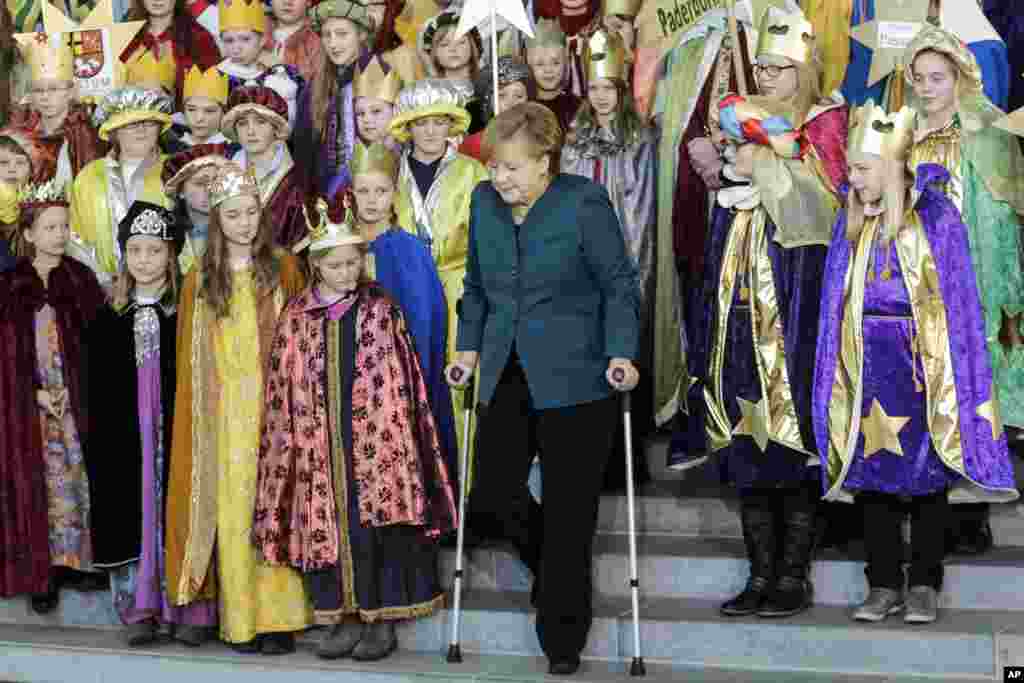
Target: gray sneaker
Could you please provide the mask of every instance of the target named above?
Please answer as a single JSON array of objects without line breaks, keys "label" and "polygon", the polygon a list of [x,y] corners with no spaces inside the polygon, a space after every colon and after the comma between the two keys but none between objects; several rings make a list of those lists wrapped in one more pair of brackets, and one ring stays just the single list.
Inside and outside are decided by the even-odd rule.
[{"label": "gray sneaker", "polygon": [[906,605],[907,609],[904,619],[905,622],[914,624],[931,623],[937,620],[938,602],[938,595],[936,590],[929,586],[920,585],[909,588]]},{"label": "gray sneaker", "polygon": [[904,600],[900,591],[884,588],[871,588],[865,602],[854,611],[853,618],[858,621],[877,622],[881,621],[889,615],[898,613],[904,609]]}]

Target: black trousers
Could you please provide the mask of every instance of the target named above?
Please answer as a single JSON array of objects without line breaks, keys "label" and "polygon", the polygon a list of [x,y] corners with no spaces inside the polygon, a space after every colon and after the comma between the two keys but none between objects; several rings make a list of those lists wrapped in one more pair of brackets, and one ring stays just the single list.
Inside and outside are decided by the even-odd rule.
[{"label": "black trousers", "polygon": [[901,523],[908,512],[911,518],[911,556],[906,585],[912,587],[925,585],[941,591],[943,576],[943,562],[950,507],[945,490],[934,494],[903,499],[899,496],[875,492],[864,492],[857,494],[857,500],[863,508],[867,564],[865,571],[869,586],[902,591],[904,587],[904,548]]},{"label": "black trousers", "polygon": [[[540,644],[550,659],[574,656],[583,650],[592,620],[592,550],[603,476],[611,449],[619,403],[616,397],[568,407],[535,411],[525,376],[514,353],[501,376],[492,401],[481,414],[478,431],[473,488],[470,498],[467,522],[478,536],[510,540],[539,583],[536,627]],[[537,504],[528,491],[527,482],[532,459],[539,450],[542,461],[543,506]]]}]

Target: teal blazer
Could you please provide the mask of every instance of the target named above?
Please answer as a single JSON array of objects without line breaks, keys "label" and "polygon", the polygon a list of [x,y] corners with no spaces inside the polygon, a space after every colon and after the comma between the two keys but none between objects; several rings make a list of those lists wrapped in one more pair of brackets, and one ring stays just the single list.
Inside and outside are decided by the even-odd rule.
[{"label": "teal blazer", "polygon": [[510,210],[489,181],[479,183],[471,198],[469,248],[464,294],[457,308],[459,316],[457,350],[479,351],[479,401],[489,404],[514,345],[527,379],[535,409],[548,409],[587,403],[607,397],[613,391],[604,377],[610,357],[637,358],[639,327],[639,293],[636,270],[627,251],[618,220],[605,188],[578,175],[558,174],[532,208],[521,226],[516,226]]}]

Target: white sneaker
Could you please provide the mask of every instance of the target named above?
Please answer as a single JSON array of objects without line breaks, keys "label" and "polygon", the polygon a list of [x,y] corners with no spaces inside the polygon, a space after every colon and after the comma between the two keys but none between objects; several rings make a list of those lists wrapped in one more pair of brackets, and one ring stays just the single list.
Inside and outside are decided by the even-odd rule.
[{"label": "white sneaker", "polygon": [[900,591],[884,588],[871,588],[865,602],[854,611],[853,618],[858,621],[875,622],[880,622],[889,615],[898,613],[904,609],[904,600]]}]

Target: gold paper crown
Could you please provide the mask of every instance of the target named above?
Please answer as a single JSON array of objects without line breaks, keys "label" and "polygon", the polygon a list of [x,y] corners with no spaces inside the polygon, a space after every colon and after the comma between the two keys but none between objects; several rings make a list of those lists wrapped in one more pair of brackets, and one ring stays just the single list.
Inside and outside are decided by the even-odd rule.
[{"label": "gold paper crown", "polygon": [[888,113],[882,108],[876,105],[873,100],[869,100],[864,105],[855,109],[852,114],[848,145],[848,155],[861,154],[873,154],[889,160],[901,160],[905,158],[912,143],[915,124],[915,111],[906,105],[895,113]]},{"label": "gold paper crown", "polygon": [[627,54],[622,38],[616,33],[610,33],[603,29],[599,29],[590,38],[585,46],[583,58],[586,69],[588,81],[604,78],[611,79],[628,80]]},{"label": "gold paper crown", "polygon": [[397,155],[385,145],[380,143],[373,143],[369,147],[357,142],[350,163],[350,169],[353,176],[369,173],[380,173],[393,179],[397,176],[399,159]]},{"label": "gold paper crown", "polygon": [[636,17],[644,0],[604,0],[603,5],[603,16],[618,15],[628,17]]},{"label": "gold paper crown", "polygon": [[221,33],[229,31],[253,31],[263,34],[266,30],[266,17],[263,3],[259,0],[230,0],[230,4],[222,0],[218,0],[218,13],[219,29]]},{"label": "gold paper crown", "polygon": [[20,34],[15,37],[19,45],[23,60],[29,65],[31,74],[30,78],[33,82],[44,80],[73,81],[74,77],[72,52],[67,40],[60,34],[51,37],[44,33]]},{"label": "gold paper crown", "polygon": [[214,66],[204,72],[194,64],[186,73],[183,89],[183,100],[187,100],[192,97],[205,97],[222,105],[226,104],[228,97],[228,76],[222,73]]},{"label": "gold paper crown", "polygon": [[227,200],[246,194],[254,195],[259,198],[259,188],[256,178],[252,169],[243,170],[239,165],[233,162],[228,162],[219,166],[209,186],[211,208],[215,207]]},{"label": "gold paper crown", "polygon": [[811,62],[814,48],[814,28],[802,13],[781,15],[768,11],[764,15],[759,34],[757,57],[768,56],[784,57],[800,63],[807,64]]},{"label": "gold paper crown", "polygon": [[293,246],[293,253],[299,253],[307,248],[313,251],[319,251],[344,246],[364,244],[366,240],[352,229],[351,209],[346,204],[346,212],[345,219],[340,223],[332,223],[328,217],[328,204],[322,197],[315,202],[319,220],[315,225],[311,222],[305,204],[303,210],[308,231],[306,237]]},{"label": "gold paper crown", "polygon": [[170,92],[175,91],[176,79],[176,67],[171,50],[162,50],[163,56],[158,61],[150,50],[143,50],[135,54],[139,56],[126,62],[124,78],[127,85],[136,85],[149,87],[158,86],[163,88]]},{"label": "gold paper crown", "polygon": [[372,56],[364,69],[357,68],[353,80],[353,92],[355,97],[366,97],[378,99],[394,104],[402,87],[402,81],[395,69],[385,72],[377,56]]},{"label": "gold paper crown", "polygon": [[568,42],[566,35],[562,29],[559,20],[542,18],[536,22],[534,38],[526,38],[526,49],[540,47],[565,47]]}]

